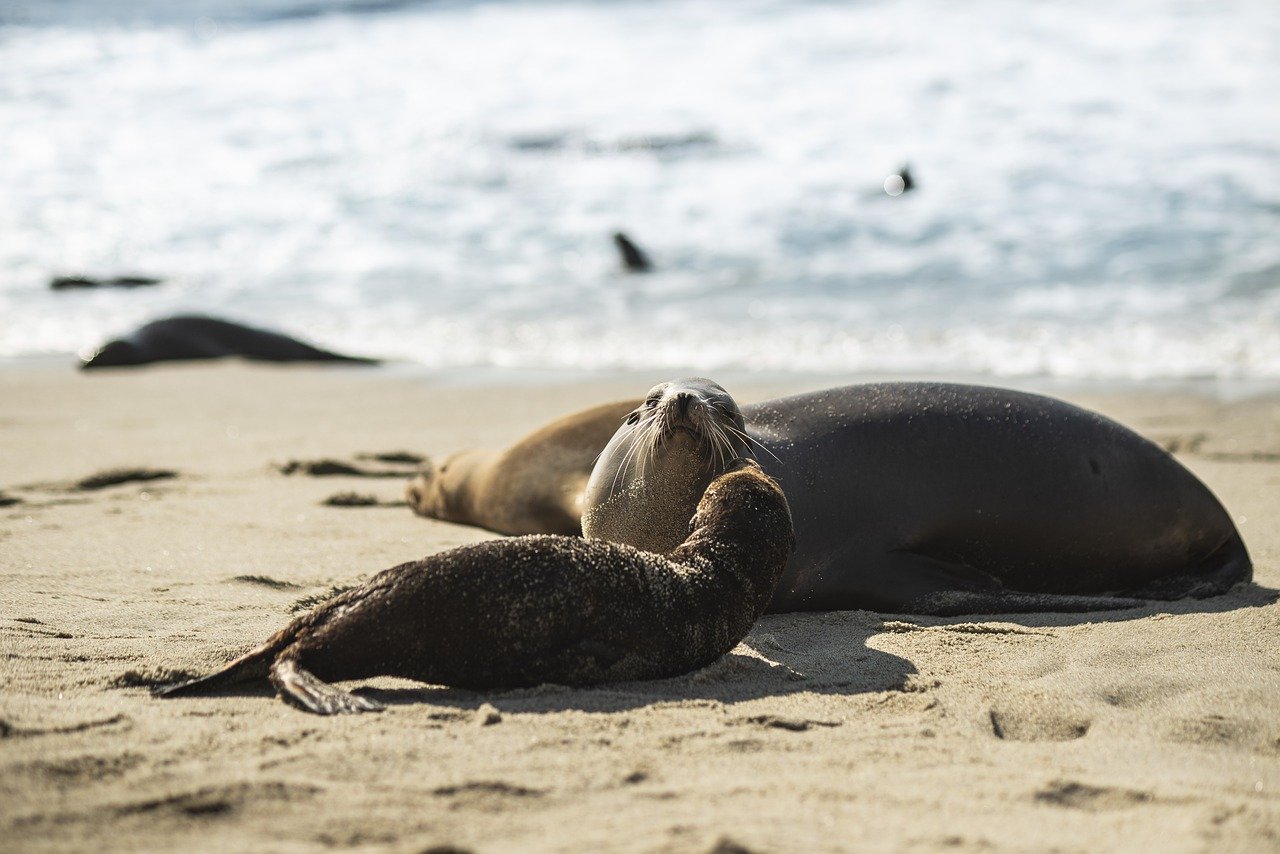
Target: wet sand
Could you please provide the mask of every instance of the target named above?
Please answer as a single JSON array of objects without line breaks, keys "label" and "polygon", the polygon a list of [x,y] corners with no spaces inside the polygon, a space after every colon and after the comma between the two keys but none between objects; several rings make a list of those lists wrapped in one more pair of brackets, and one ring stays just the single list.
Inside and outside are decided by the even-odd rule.
[{"label": "wet sand", "polygon": [[[443,846],[475,851],[1228,850],[1280,850],[1280,395],[1225,402],[1189,393],[1097,391],[1068,394],[1163,443],[1212,487],[1237,519],[1254,558],[1256,582],[1209,601],[1157,602],[1134,612],[937,619],[862,612],[769,616],[724,660],[684,678],[579,691],[554,687],[480,694],[382,678],[367,683],[388,712],[326,719],[289,709],[266,690],[248,695],[159,701],[146,686],[180,672],[207,672],[282,627],[296,602],[410,559],[493,535],[414,517],[399,501],[413,465],[371,455],[407,452],[437,455],[471,445],[499,446],[573,408],[641,394],[659,376],[520,384],[438,382],[392,370],[222,365],[164,367],[89,376],[43,365],[0,369],[0,494],[16,501],[0,507],[0,841],[4,850],[316,850],[333,847],[412,852]],[[827,385],[825,378],[772,379],[729,384],[741,402]],[[292,461],[334,460],[365,472],[324,476],[281,472]]]}]

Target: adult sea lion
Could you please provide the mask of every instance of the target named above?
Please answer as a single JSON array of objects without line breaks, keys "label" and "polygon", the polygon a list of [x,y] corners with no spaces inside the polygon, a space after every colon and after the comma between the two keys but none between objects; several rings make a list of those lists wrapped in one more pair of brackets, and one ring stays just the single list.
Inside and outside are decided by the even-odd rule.
[{"label": "adult sea lion", "polygon": [[786,493],[794,518],[797,547],[769,608],[774,611],[853,609],[932,614],[1094,610],[1136,606],[1140,599],[1214,595],[1253,576],[1248,553],[1230,517],[1208,488],[1165,451],[1112,420],[1052,398],[996,388],[932,383],[890,383],[847,386],[740,407],[721,386],[704,378],[659,384],[621,426],[596,463],[584,497],[583,534],[627,543],[661,553],[676,543],[704,483],[748,445]]},{"label": "adult sea lion", "polygon": [[326,601],[217,673],[156,691],[163,696],[204,693],[233,684],[269,678],[283,698],[307,710],[324,714],[382,709],[375,701],[339,690],[326,682],[392,675],[430,683],[477,689],[514,688],[549,682],[572,685],[672,677],[706,665],[733,648],[764,611],[793,546],[791,519],[783,493],[752,459],[728,460],[699,501],[683,542],[664,557],[616,543],[546,535],[497,540],[458,548],[384,571],[361,586]]},{"label": "adult sea lion", "polygon": [[639,404],[638,399],[601,405],[560,418],[501,452],[468,450],[452,455],[438,465],[428,460],[406,489],[406,499],[412,509],[422,516],[483,527],[503,534],[581,534],[582,495],[599,452],[611,438],[621,420]]},{"label": "adult sea lion", "polygon": [[[564,507],[582,506],[584,533],[661,552],[678,543],[701,488],[737,450],[748,445],[785,491],[794,516],[797,547],[770,606],[770,611],[866,609],[903,613],[941,614],[1095,610],[1137,606],[1140,598],[1170,599],[1216,595],[1253,576],[1247,551],[1229,516],[1206,486],[1163,450],[1112,420],[1052,398],[995,388],[935,383],[886,383],[848,386],[742,406],[713,381],[697,379],[660,384],[628,417],[603,451],[582,500]],[[584,438],[603,432],[617,411],[601,408],[567,417]],[[507,511],[518,514],[524,488],[512,483],[501,493]],[[538,432],[517,444],[524,459],[538,459]],[[590,459],[599,446],[586,446],[574,459]],[[554,465],[538,469],[552,477]]]},{"label": "adult sea lion", "polygon": [[147,323],[126,337],[109,341],[81,364],[82,369],[129,366],[165,361],[210,359],[237,356],[249,359],[278,362],[313,361],[377,364],[379,360],[344,355],[321,349],[282,334],[210,317],[195,315],[179,315]]}]

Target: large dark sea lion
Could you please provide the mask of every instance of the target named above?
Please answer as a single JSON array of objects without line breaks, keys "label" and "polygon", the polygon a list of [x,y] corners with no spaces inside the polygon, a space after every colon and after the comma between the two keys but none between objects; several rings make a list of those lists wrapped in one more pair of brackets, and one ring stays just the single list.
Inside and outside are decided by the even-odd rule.
[{"label": "large dark sea lion", "polygon": [[309,361],[377,364],[379,360],[343,355],[318,348],[282,334],[210,317],[194,315],[179,315],[147,323],[126,337],[108,342],[82,363],[82,369],[143,365],[156,362],[234,357],[277,362]]},{"label": "large dark sea lion", "polygon": [[[680,541],[700,491],[726,461],[748,445],[786,493],[795,521],[797,547],[770,606],[771,611],[869,609],[887,612],[933,614],[1083,611],[1137,606],[1140,600],[1214,596],[1253,576],[1247,551],[1229,516],[1207,487],[1162,449],[1112,420],[1052,398],[995,388],[935,383],[887,383],[848,386],[742,406],[713,381],[697,379],[661,384],[632,412],[601,454],[582,502],[584,533],[663,553]],[[533,436],[521,443],[524,458],[538,458]],[[520,488],[502,493],[507,507],[519,505]]]},{"label": "large dark sea lion", "polygon": [[386,570],[358,588],[342,593],[296,620],[258,647],[214,675],[158,690],[164,696],[205,693],[233,684],[269,678],[284,698],[309,711],[325,714],[378,710],[381,705],[325,683],[390,674],[429,683],[477,689],[524,687],[549,682],[571,685],[672,677],[705,665],[731,650],[763,613],[793,546],[792,527],[784,494],[752,459],[728,460],[699,501],[683,542],[664,557],[614,543],[544,535],[498,540],[462,547]]},{"label": "large dark sea lion", "polygon": [[563,417],[500,452],[470,449],[450,456],[441,463],[426,462],[406,490],[406,500],[416,513],[432,518],[483,527],[496,532],[515,535],[541,533],[576,535],[581,534],[582,494],[600,451],[613,435],[622,419],[640,403],[633,400],[601,405]]}]

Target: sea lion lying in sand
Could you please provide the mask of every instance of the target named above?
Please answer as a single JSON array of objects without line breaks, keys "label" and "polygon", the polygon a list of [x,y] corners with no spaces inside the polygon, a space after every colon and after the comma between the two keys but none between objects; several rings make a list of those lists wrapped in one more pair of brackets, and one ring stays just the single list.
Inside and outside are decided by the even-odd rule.
[{"label": "sea lion lying in sand", "polygon": [[284,699],[321,715],[382,709],[375,701],[339,690],[326,682],[390,675],[474,689],[512,688],[550,682],[572,685],[672,677],[708,664],[737,645],[765,609],[793,546],[791,520],[783,493],[752,459],[729,460],[701,497],[683,542],[664,558],[620,544],[547,535],[498,540],[458,548],[383,571],[360,587],[331,598],[216,674],[156,691],[165,696],[205,693],[225,686],[269,677]]},{"label": "sea lion lying in sand", "polygon": [[601,405],[568,415],[538,430],[503,451],[466,450],[445,458],[439,465],[428,461],[406,488],[406,499],[415,512],[426,517],[481,527],[503,534],[546,534],[581,535],[582,498],[595,461],[623,419],[640,403],[637,399]]},{"label": "sea lion lying in sand", "polygon": [[[1162,449],[1114,421],[1053,398],[996,388],[936,383],[886,383],[846,386],[739,407],[726,390],[708,379],[691,379],[659,384],[628,417],[601,453],[581,499],[583,534],[663,553],[678,543],[704,485],[748,446],[785,491],[794,517],[797,546],[769,609],[774,611],[863,609],[936,615],[1049,611],[1077,612],[1138,606],[1143,600],[1214,596],[1252,577],[1251,559],[1229,515],[1205,485]],[[491,476],[483,494],[500,496],[507,515],[521,507],[528,470],[565,491],[577,480],[576,469],[557,480],[555,466],[538,456],[538,443],[556,439],[561,457],[569,457],[553,425],[517,444],[525,464],[508,466],[501,481]],[[470,490],[467,478],[437,483],[428,472],[409,486],[409,504],[426,516]],[[560,419],[585,438],[614,415],[602,409]],[[599,450],[586,444],[573,459],[587,459]],[[472,509],[472,518],[487,519],[483,506]],[[417,499],[434,488],[433,505]]]},{"label": "sea lion lying in sand", "polygon": [[311,361],[377,364],[379,360],[343,355],[318,348],[282,334],[205,316],[173,316],[148,323],[123,338],[109,341],[81,364],[82,369],[130,366],[166,361],[210,359],[236,356],[256,360],[279,362]]}]

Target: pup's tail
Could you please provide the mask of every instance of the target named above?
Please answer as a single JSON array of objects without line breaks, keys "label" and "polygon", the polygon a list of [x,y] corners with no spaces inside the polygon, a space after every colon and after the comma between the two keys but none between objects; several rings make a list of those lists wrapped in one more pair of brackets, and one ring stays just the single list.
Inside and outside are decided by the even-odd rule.
[{"label": "pup's tail", "polygon": [[269,638],[265,643],[228,664],[220,670],[210,675],[155,688],[152,692],[155,697],[189,696],[210,693],[229,686],[260,680],[266,680],[271,666],[278,654],[294,641],[298,631],[293,624]]}]

